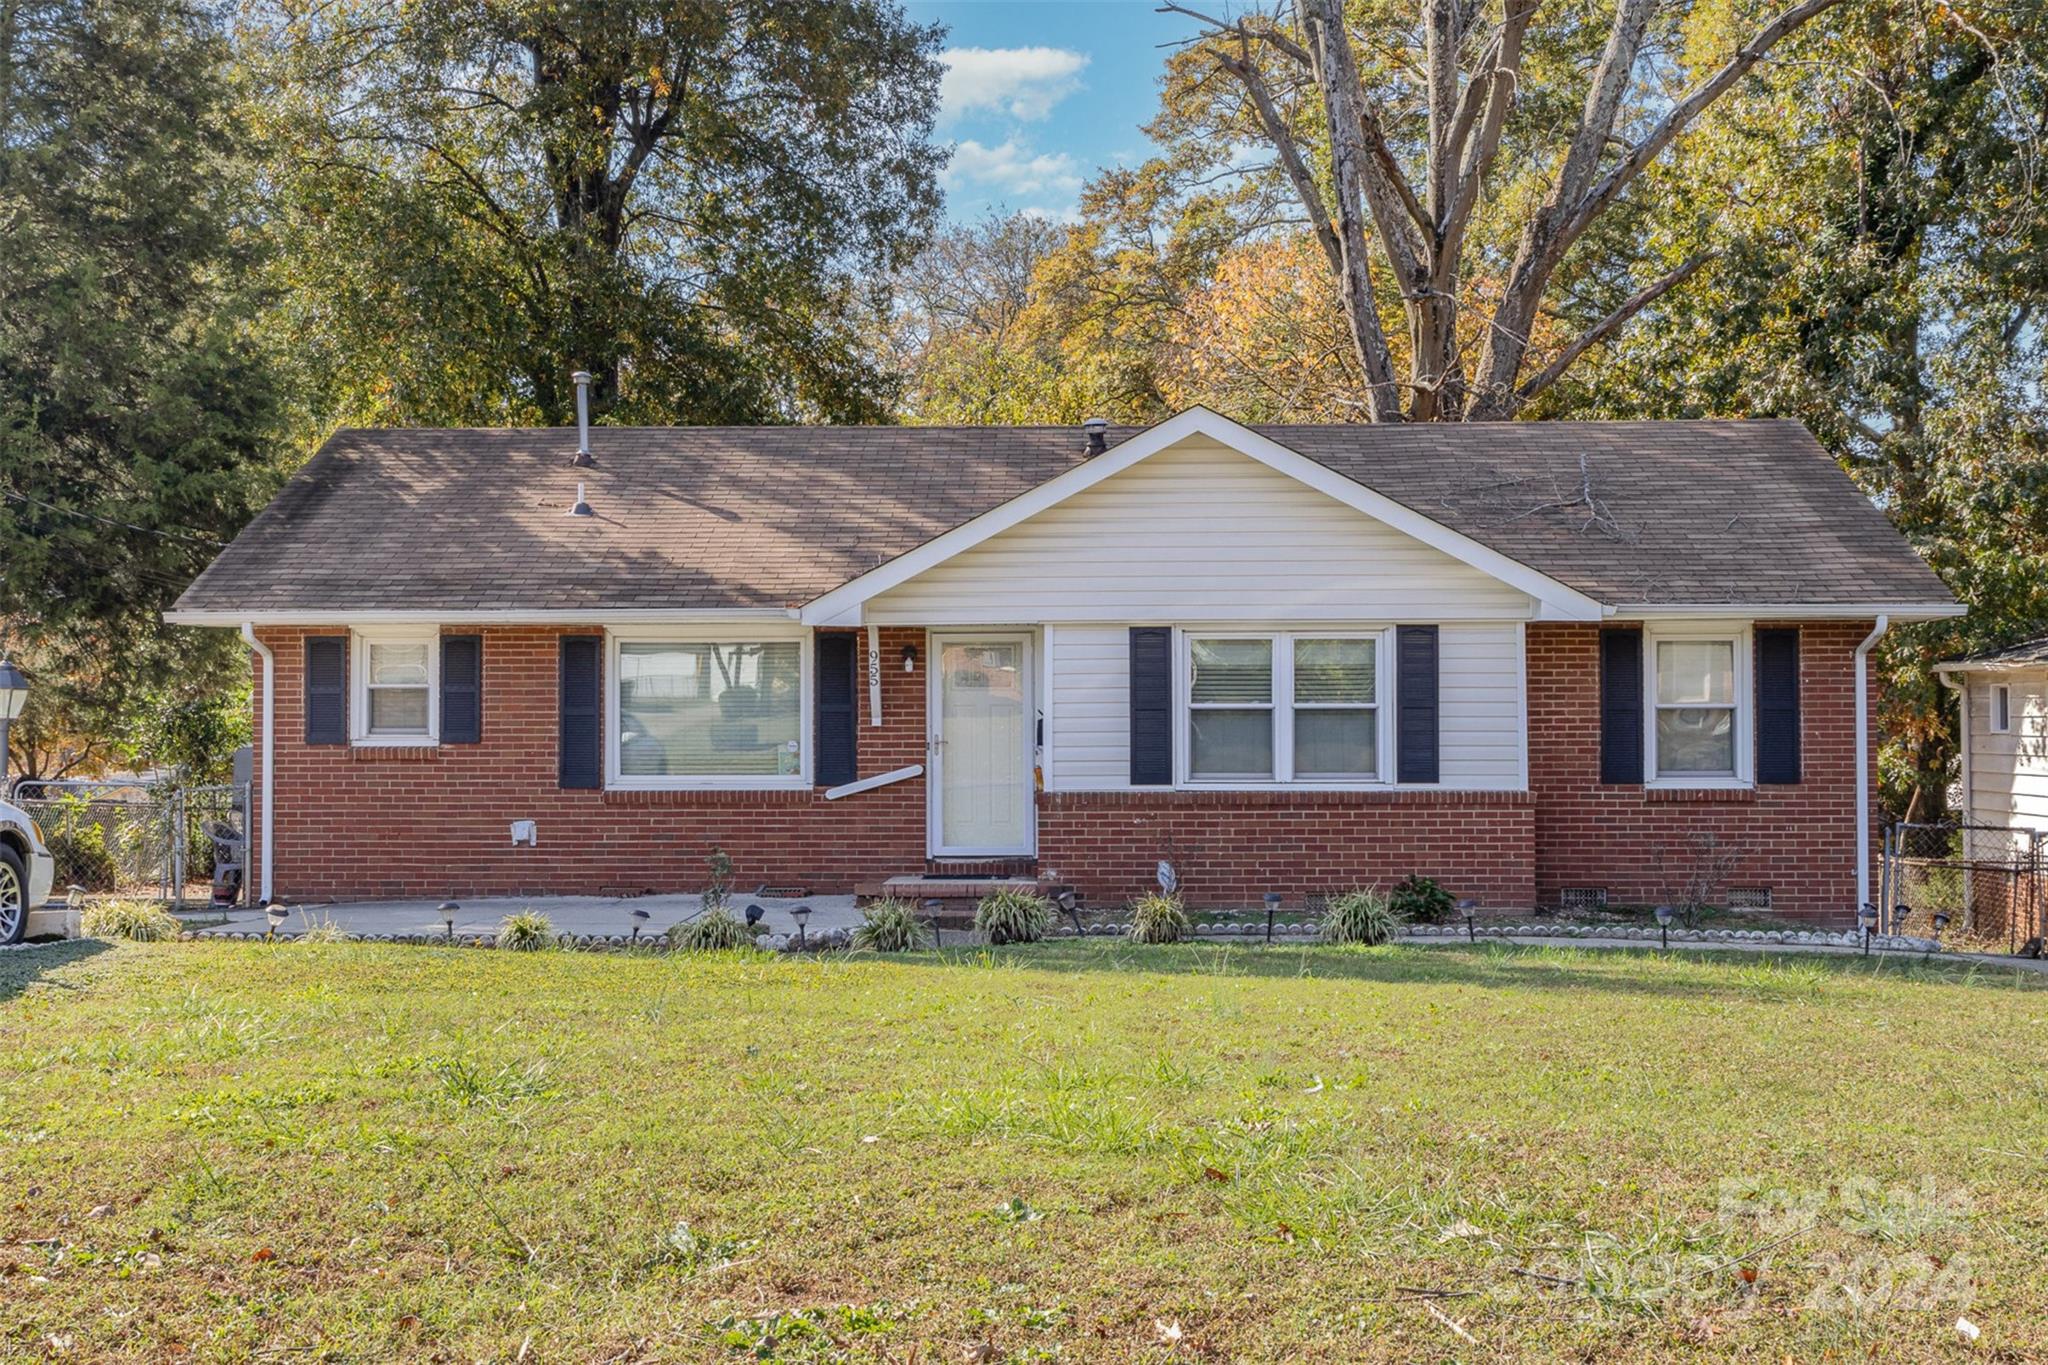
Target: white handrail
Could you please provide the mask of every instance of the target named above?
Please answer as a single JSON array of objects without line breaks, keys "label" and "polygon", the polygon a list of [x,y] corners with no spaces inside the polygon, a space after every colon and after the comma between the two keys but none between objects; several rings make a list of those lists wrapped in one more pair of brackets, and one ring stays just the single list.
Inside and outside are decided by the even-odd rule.
[{"label": "white handrail", "polygon": [[887,785],[921,776],[925,770],[922,764],[913,764],[902,768],[828,789],[824,794],[826,800],[836,800]]}]

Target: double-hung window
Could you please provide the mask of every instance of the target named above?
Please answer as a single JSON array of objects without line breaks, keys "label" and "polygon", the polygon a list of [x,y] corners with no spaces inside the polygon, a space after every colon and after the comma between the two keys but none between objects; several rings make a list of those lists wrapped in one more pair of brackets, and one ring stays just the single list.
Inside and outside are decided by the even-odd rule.
[{"label": "double-hung window", "polygon": [[801,786],[805,769],[805,644],[799,637],[707,639],[634,634],[613,638],[610,770],[613,784],[625,787],[752,786]]},{"label": "double-hung window", "polygon": [[358,632],[355,639],[354,694],[352,700],[353,740],[359,744],[432,744],[437,740],[438,718],[439,631],[430,629]]},{"label": "double-hung window", "polygon": [[1648,736],[1654,780],[1670,785],[1732,785],[1749,781],[1748,633],[1689,633],[1651,636],[1647,685],[1650,719]]},{"label": "double-hung window", "polygon": [[1380,781],[1381,713],[1379,690],[1381,635],[1304,632],[1249,635],[1189,633],[1186,645],[1186,775],[1191,783],[1344,783]]}]

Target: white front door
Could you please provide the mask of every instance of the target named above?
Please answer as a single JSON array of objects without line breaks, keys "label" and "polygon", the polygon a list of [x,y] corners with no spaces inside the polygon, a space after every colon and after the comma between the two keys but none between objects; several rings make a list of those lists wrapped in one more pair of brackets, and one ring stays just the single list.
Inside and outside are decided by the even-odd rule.
[{"label": "white front door", "polygon": [[931,744],[930,851],[935,857],[1029,856],[1034,850],[1034,789],[1035,705],[1032,686],[1031,639],[1027,633],[974,633],[933,635],[929,731]]}]

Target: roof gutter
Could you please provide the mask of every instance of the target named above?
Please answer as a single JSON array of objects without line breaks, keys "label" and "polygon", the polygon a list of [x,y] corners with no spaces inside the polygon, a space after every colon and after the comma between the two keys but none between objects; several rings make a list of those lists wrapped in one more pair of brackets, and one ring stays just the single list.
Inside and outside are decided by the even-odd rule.
[{"label": "roof gutter", "polygon": [[1969,609],[1961,603],[1846,603],[1842,604],[1725,602],[1677,604],[1632,604],[1608,608],[1609,618],[1622,620],[1675,617],[1682,618],[1735,618],[1768,620],[1839,621],[1884,616],[1897,623],[1950,619],[1964,616]]},{"label": "roof gutter", "polygon": [[1870,805],[1872,766],[1869,731],[1868,653],[1889,631],[1890,619],[1881,613],[1876,619],[1872,631],[1856,648],[1854,655],[1856,784],[1857,909],[1870,904]]},{"label": "roof gutter", "polygon": [[252,623],[244,621],[239,632],[262,662],[262,727],[260,791],[261,807],[259,893],[261,903],[270,903],[273,891],[273,846],[274,728],[275,710],[274,703],[275,661],[273,652],[256,637]]},{"label": "roof gutter", "polygon": [[784,623],[799,618],[799,607],[750,607],[746,608],[533,610],[529,609],[276,609],[257,612],[225,610],[174,610],[164,613],[166,623],[184,626],[353,626],[398,624],[451,625],[541,625],[678,624],[756,621]]}]

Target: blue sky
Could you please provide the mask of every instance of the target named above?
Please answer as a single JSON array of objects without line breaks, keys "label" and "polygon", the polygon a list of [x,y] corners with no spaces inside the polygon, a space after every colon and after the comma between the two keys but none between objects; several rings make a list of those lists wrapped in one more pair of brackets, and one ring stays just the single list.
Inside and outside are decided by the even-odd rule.
[{"label": "blue sky", "polygon": [[1031,211],[1058,218],[1073,214],[1081,185],[1104,165],[1138,163],[1152,150],[1140,128],[1156,111],[1159,79],[1170,43],[1196,31],[1192,20],[1156,12],[1155,0],[907,0],[910,18],[947,25],[947,73],[938,136],[956,148],[945,178],[948,218],[970,223],[992,212]]}]

